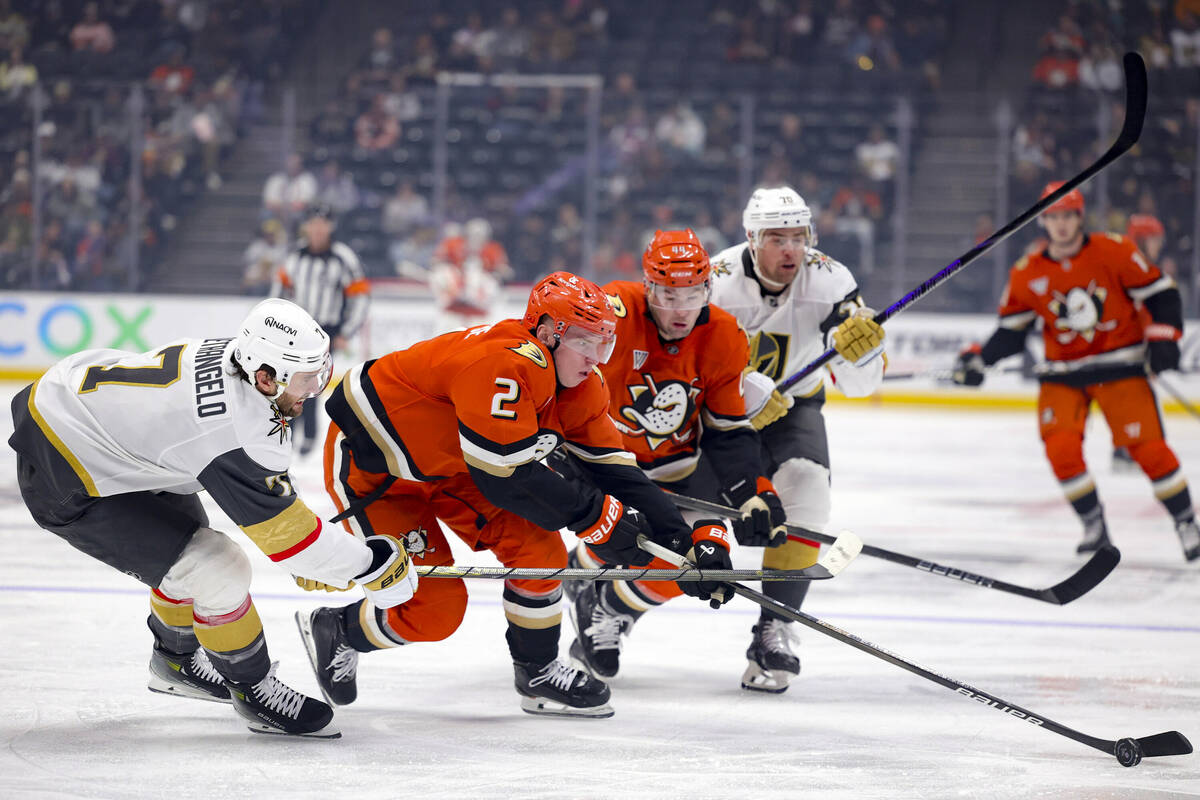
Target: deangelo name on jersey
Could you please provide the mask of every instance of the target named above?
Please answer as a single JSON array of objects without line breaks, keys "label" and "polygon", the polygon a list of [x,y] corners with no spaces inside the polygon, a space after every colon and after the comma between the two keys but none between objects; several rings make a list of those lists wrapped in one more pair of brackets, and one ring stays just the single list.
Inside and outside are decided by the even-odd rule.
[{"label": "deangelo name on jersey", "polygon": [[195,412],[198,419],[211,418],[226,415],[228,408],[225,399],[225,378],[222,357],[231,338],[210,338],[203,341],[196,355],[194,364]]}]

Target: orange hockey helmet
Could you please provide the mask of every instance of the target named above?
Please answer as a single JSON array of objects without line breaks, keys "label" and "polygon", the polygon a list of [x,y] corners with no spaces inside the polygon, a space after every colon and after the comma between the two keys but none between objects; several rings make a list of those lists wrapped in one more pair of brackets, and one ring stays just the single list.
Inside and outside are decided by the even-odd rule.
[{"label": "orange hockey helmet", "polygon": [[658,230],[642,256],[644,276],[648,282],[662,286],[677,287],[688,287],[700,285],[709,279],[711,266],[708,255],[692,230],[688,229],[669,231]]},{"label": "orange hockey helmet", "polygon": [[1126,234],[1129,238],[1138,241],[1146,238],[1165,235],[1165,229],[1161,222],[1153,215],[1143,214],[1132,214],[1129,219]]},{"label": "orange hockey helmet", "polygon": [[555,336],[560,342],[605,362],[615,346],[616,334],[616,314],[607,296],[599,286],[589,280],[565,271],[557,271],[537,282],[531,291],[523,321],[524,327],[534,330],[543,316],[548,316],[552,322]]},{"label": "orange hockey helmet", "polygon": [[[1079,189],[1073,189],[1043,211],[1042,214],[1067,211],[1076,211],[1082,215],[1084,211],[1084,198]],[[1042,193],[1041,198],[1047,197],[1064,185],[1065,181],[1056,181],[1047,184]]]}]

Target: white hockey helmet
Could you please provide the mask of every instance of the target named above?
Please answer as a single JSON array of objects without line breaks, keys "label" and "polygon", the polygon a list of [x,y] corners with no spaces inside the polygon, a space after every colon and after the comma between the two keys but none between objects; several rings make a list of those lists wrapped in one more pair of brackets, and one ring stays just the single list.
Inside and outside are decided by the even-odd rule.
[{"label": "white hockey helmet", "polygon": [[299,375],[303,383],[296,383],[300,398],[318,396],[327,385],[332,371],[329,336],[306,311],[292,302],[278,298],[270,298],[258,303],[243,320],[240,333],[235,342],[234,358],[253,382],[254,373],[265,365],[274,370],[278,388],[272,399],[277,399]]},{"label": "white hockey helmet", "polygon": [[760,232],[764,230],[784,228],[805,228],[808,234],[808,243],[810,247],[816,245],[816,231],[812,224],[812,213],[804,199],[793,189],[787,186],[769,188],[758,188],[752,194],[743,213],[743,226],[753,246],[757,245]]}]

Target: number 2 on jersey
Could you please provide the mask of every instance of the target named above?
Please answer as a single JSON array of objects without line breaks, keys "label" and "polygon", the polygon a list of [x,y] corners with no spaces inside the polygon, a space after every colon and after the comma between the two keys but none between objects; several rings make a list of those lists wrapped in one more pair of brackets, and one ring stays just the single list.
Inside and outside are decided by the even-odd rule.
[{"label": "number 2 on jersey", "polygon": [[181,358],[186,345],[172,345],[157,352],[160,365],[145,367],[109,366],[110,367],[94,366],[88,368],[78,392],[80,394],[92,392],[104,384],[112,384],[132,386],[144,386],[162,388],[169,386],[179,380],[181,373]]},{"label": "number 2 on jersey", "polygon": [[491,407],[491,416],[506,419],[515,419],[517,414],[514,410],[502,408],[504,403],[515,403],[520,397],[520,386],[515,380],[507,378],[495,378],[495,384],[503,390],[493,395]]}]

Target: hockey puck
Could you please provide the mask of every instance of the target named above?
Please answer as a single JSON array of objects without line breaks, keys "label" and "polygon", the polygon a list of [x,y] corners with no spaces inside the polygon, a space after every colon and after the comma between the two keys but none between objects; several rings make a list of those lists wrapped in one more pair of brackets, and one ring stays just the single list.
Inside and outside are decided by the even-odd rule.
[{"label": "hockey puck", "polygon": [[1116,741],[1115,755],[1120,764],[1125,767],[1133,767],[1140,763],[1142,756],[1142,752],[1139,744],[1137,740],[1133,738],[1124,738]]}]

